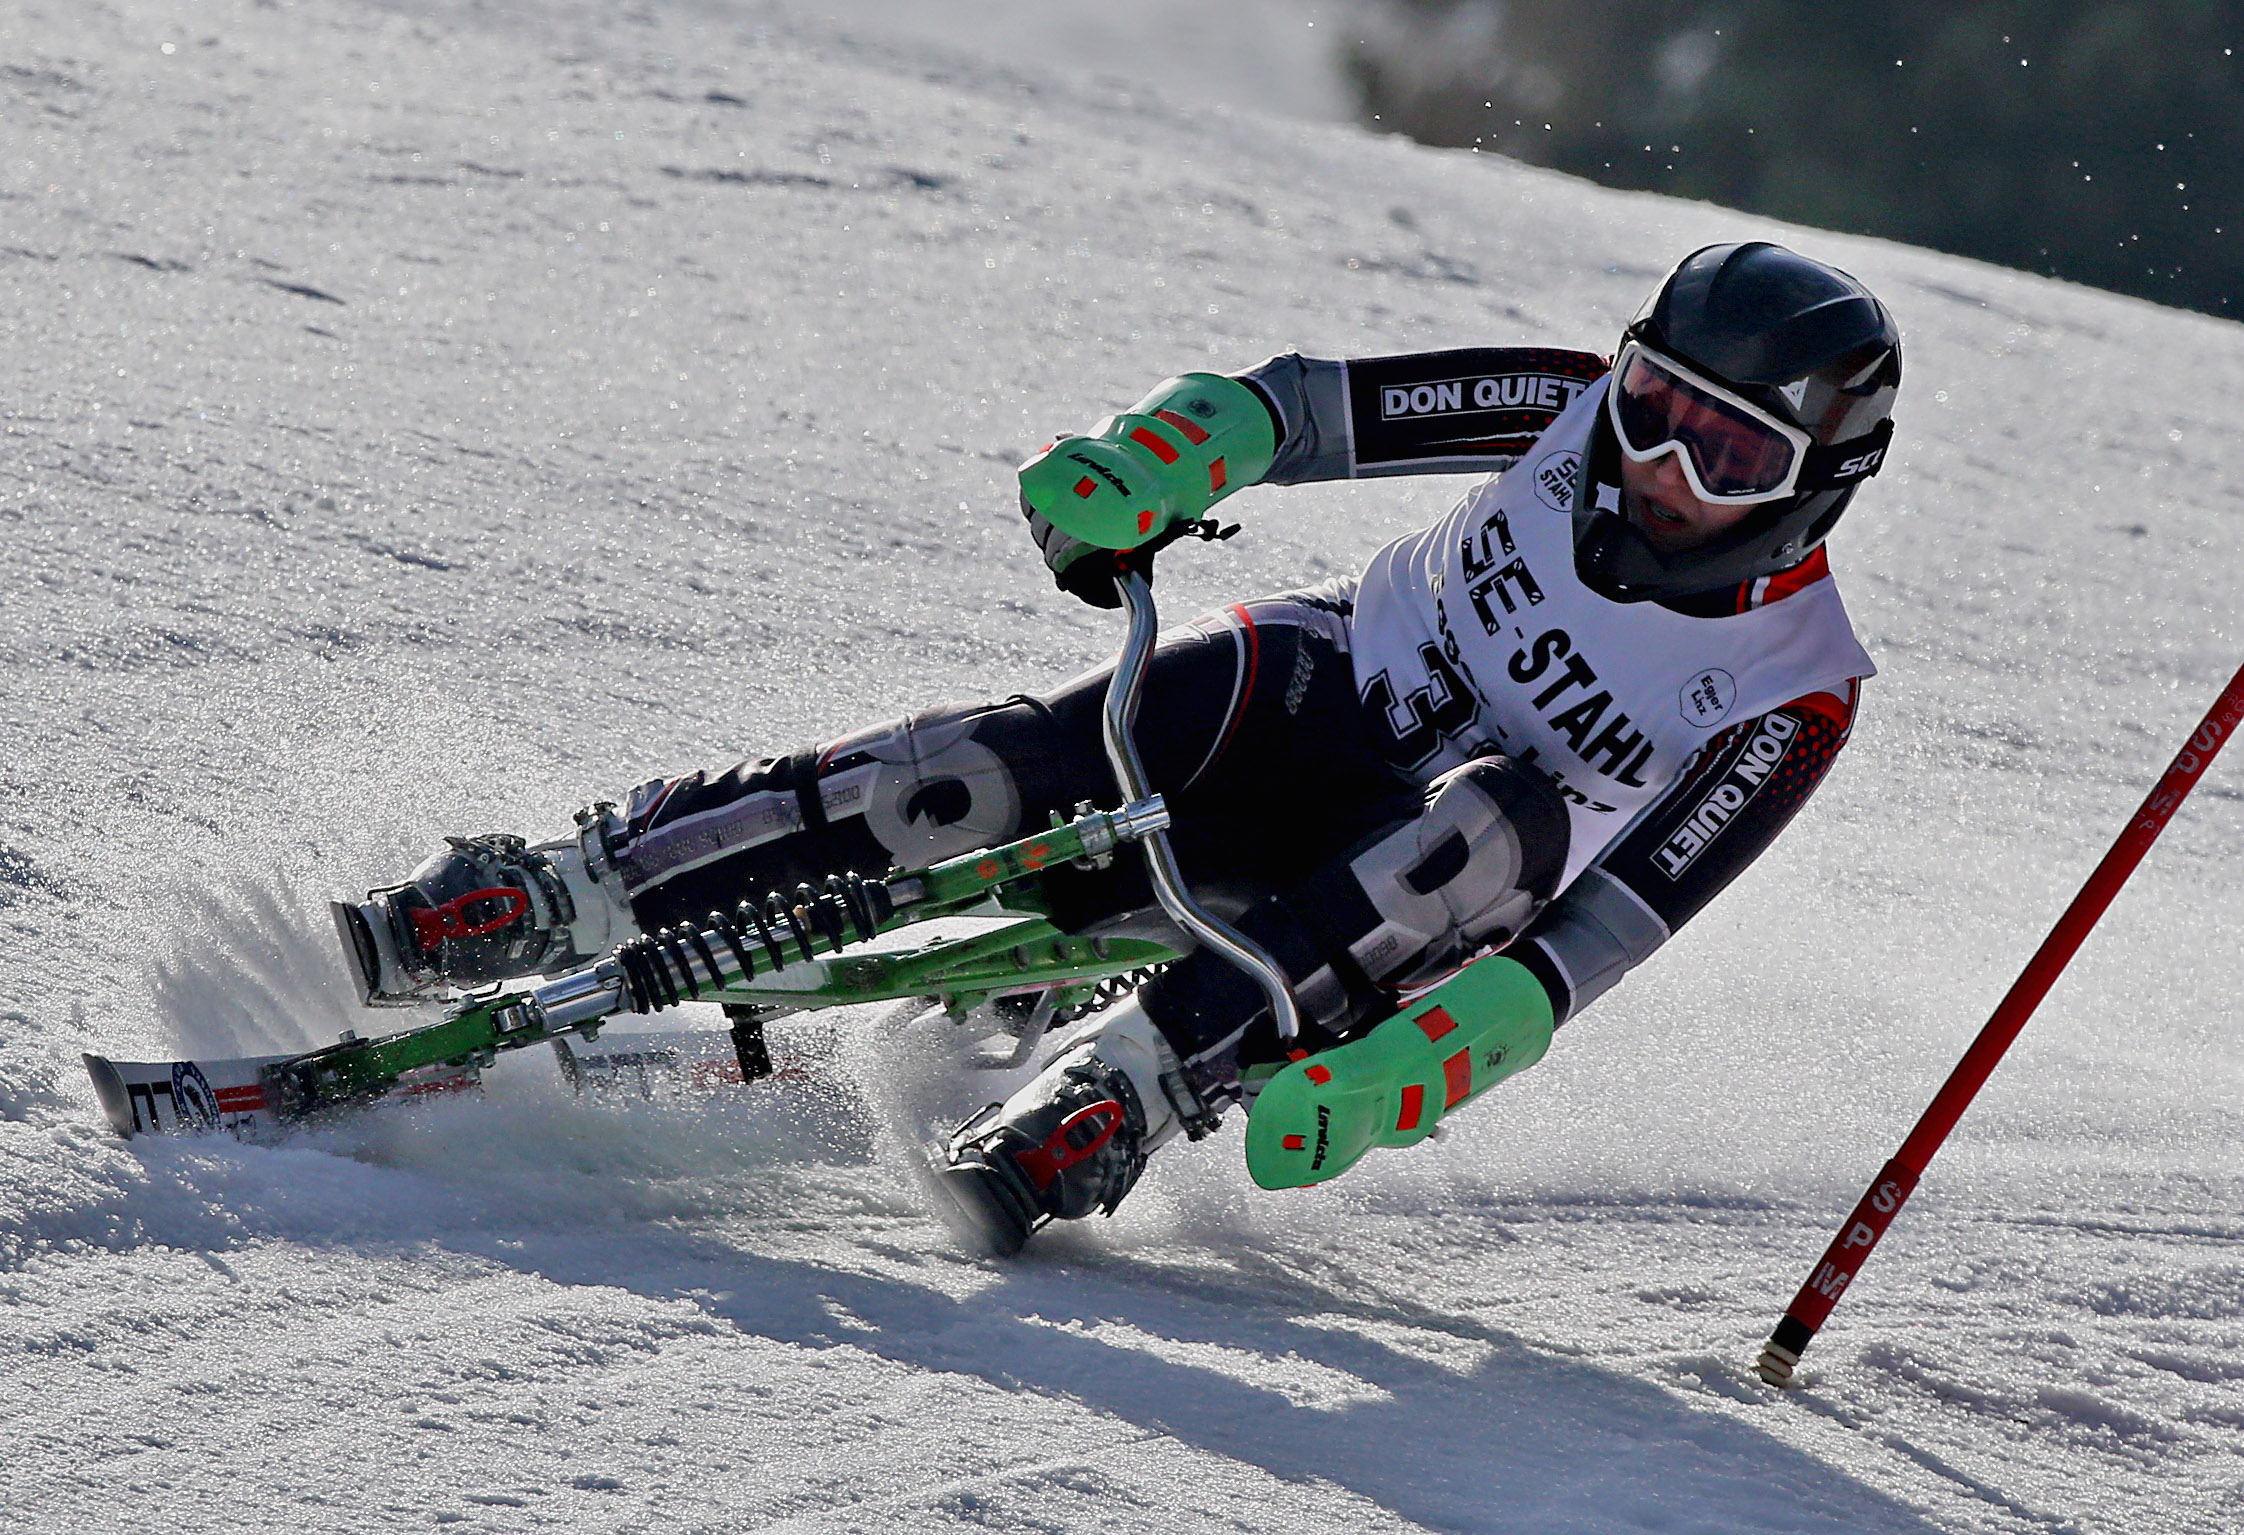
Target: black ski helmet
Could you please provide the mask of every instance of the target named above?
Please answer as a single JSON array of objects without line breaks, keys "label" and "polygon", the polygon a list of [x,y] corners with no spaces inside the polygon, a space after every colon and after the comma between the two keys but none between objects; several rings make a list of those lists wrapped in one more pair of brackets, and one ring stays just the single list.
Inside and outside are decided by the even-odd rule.
[{"label": "black ski helmet", "polygon": [[[1876,472],[1891,434],[1890,415],[1901,377],[1899,329],[1878,299],[1849,274],[1774,244],[1749,242],[1705,247],[1682,259],[1622,338],[1680,362],[1810,435],[1812,444],[1798,490],[1784,498],[1753,506],[1735,527],[1702,547],[1663,555],[1612,506],[1598,506],[1586,472],[1573,511],[1577,571],[1591,589],[1619,601],[1688,597],[1744,583],[1797,565],[1828,537],[1861,480]],[[1615,451],[1610,425],[1601,414],[1592,465]]]}]

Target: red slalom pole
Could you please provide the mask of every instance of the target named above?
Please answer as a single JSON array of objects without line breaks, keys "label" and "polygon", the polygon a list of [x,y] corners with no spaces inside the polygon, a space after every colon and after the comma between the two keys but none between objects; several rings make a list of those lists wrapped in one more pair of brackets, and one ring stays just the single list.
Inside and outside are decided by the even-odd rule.
[{"label": "red slalom pole", "polygon": [[1762,1379],[1776,1386],[1790,1385],[1797,1362],[1917,1184],[1930,1161],[2073,956],[2219,750],[2244,721],[2244,668],[2240,668],[2049,934],[1897,1152],[1863,1196],[1765,1344],[1755,1367]]}]

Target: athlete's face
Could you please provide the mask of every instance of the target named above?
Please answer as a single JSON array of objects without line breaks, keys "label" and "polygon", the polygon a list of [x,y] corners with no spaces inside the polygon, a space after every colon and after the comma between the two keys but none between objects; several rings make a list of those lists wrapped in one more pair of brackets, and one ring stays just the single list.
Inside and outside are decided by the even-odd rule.
[{"label": "athlete's face", "polygon": [[1676,553],[1700,547],[1742,521],[1756,507],[1708,504],[1693,493],[1676,454],[1668,453],[1643,464],[1621,458],[1624,516],[1661,553]]}]

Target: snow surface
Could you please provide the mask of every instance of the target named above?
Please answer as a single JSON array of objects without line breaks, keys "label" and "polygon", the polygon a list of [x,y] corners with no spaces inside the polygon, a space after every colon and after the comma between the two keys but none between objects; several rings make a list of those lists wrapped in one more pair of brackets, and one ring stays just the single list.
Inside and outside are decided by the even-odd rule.
[{"label": "snow surface", "polygon": [[[2241,654],[2237,327],[1898,247],[1819,234],[1325,126],[1180,106],[1113,80],[987,66],[769,6],[324,0],[21,0],[0,15],[0,522],[8,580],[0,596],[0,1525],[13,1529],[1402,1530],[2231,1531],[2244,1526],[2244,1056],[2236,1044],[2244,761],[2218,764],[1997,1076],[1784,1396],[1753,1383],[1747,1363],[1824,1241]],[[1911,338],[1898,453],[1834,541],[1840,576],[1881,672],[1844,765],[1779,847],[1651,965],[1443,1140],[1302,1195],[1252,1191],[1231,1133],[1164,1155],[1120,1217],[1048,1234],[1015,1266],[967,1260],[917,1204],[903,1147],[913,1120],[1001,1090],[945,1072],[938,1044],[856,1017],[831,1034],[841,1091],[615,1107],[568,1098],[543,1059],[503,1063],[484,1102],[439,1103],[267,1148],[115,1139],[100,1123],[76,1056],[293,1047],[348,1027],[317,902],[391,877],[444,831],[541,830],[643,776],[783,748],[912,706],[1045,684],[1109,650],[1113,623],[1050,590],[1011,510],[1016,459],[1181,368],[1469,343],[1607,344],[1667,263],[1699,242],[1775,232],[1857,271],[1889,299]],[[1427,480],[1242,494],[1247,537],[1165,559],[1166,612],[1351,570],[1457,489]]]},{"label": "snow surface", "polygon": [[1354,116],[1354,94],[1343,78],[1339,46],[1362,14],[1361,0],[1136,0],[1124,6],[1088,0],[795,0],[790,9],[809,21],[829,23],[846,37],[872,37],[887,47],[970,55],[986,64],[1033,72],[1048,82],[1098,79],[1119,85],[1120,91],[1192,106],[1241,107],[1285,117],[1338,121]]}]

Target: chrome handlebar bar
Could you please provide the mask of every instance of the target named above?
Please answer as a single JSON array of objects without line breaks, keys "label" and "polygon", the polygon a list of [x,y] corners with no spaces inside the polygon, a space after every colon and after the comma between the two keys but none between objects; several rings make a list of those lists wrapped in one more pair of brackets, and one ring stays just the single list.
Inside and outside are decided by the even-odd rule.
[{"label": "chrome handlebar bar", "polygon": [[[1165,830],[1153,830],[1140,841],[1159,904],[1182,929],[1254,979],[1270,1002],[1278,1038],[1291,1042],[1299,1033],[1299,1010],[1282,970],[1262,947],[1203,908],[1187,889]],[[1156,612],[1148,580],[1135,571],[1122,573],[1117,582],[1129,619],[1128,634],[1105,698],[1104,744],[1125,804],[1149,799],[1151,792],[1134,739],[1134,724],[1157,632]]]}]

